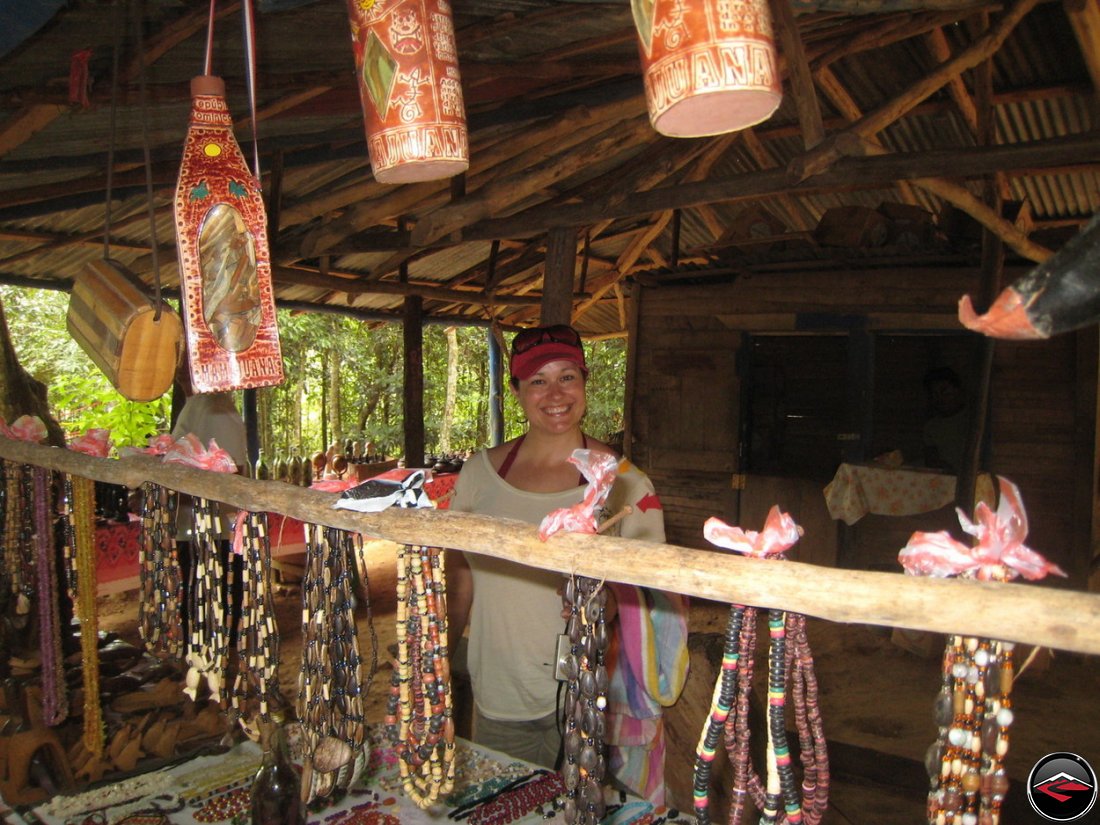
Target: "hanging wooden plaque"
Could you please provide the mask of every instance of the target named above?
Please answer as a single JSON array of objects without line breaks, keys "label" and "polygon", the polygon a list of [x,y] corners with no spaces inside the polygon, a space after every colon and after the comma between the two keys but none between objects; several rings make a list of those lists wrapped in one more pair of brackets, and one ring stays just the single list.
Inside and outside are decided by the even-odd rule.
[{"label": "hanging wooden plaque", "polygon": [[448,0],[347,0],[358,82],[365,121],[368,149],[375,178],[380,182],[397,184],[448,178],[466,171],[469,164],[468,138],[451,9]]},{"label": "hanging wooden plaque", "polygon": [[266,223],[267,219],[259,184],[247,164],[232,131],[232,121],[225,99],[224,81],[206,74],[191,80],[192,108],[174,202],[182,302],[193,390],[200,393],[269,386],[282,383],[284,376],[275,311]]},{"label": "hanging wooden plaque", "polygon": [[740,130],[769,118],[781,103],[782,89],[768,0],[701,0],[689,4],[679,0],[630,0],[638,34],[645,89],[651,123],[658,132],[673,137],[700,137]]}]

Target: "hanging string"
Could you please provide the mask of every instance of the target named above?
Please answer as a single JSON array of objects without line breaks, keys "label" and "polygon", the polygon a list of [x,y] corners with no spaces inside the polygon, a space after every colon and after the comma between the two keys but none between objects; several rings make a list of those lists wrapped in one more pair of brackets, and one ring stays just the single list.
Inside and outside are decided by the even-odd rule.
[{"label": "hanging string", "polygon": [[243,0],[242,9],[246,57],[246,67],[247,89],[251,122],[253,157],[253,170],[258,186],[260,185],[261,175],[257,133],[258,129],[256,99],[256,66],[255,25],[252,0]]},{"label": "hanging string", "polygon": [[212,74],[213,35],[214,29],[216,0],[211,0],[209,11],[207,36],[203,74],[208,76]]},{"label": "hanging string", "polygon": [[113,46],[111,94],[109,125],[109,139],[107,165],[104,237],[103,241],[104,245],[103,256],[104,260],[110,260],[110,248],[114,159],[115,141],[117,130],[116,123],[121,41],[121,27],[118,13],[119,3],[115,2],[112,11],[112,24],[115,35]]},{"label": "hanging string", "polygon": [[[139,87],[143,150],[146,184],[147,213],[150,229],[151,256],[155,295],[154,323],[159,322],[162,308],[161,285],[159,265],[159,245],[157,236],[150,145],[148,132],[146,68],[143,39],[143,14],[139,13],[136,18],[136,46],[139,63]],[[144,8],[139,3],[139,12]]]}]

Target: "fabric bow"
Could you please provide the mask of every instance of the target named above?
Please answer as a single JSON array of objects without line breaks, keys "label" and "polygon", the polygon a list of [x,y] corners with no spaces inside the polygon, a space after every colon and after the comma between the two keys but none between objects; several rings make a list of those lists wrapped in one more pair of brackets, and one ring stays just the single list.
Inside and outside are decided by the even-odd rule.
[{"label": "fabric bow", "polygon": [[211,438],[207,447],[204,448],[200,439],[192,433],[188,433],[173,443],[164,455],[164,462],[177,463],[215,472],[232,473],[237,472],[237,466],[228,452],[218,446],[215,439]]},{"label": "fabric bow", "polygon": [[1065,572],[1023,544],[1028,532],[1028,522],[1017,485],[999,475],[1000,499],[996,512],[984,502],[980,502],[975,509],[976,522],[971,522],[960,508],[957,512],[962,529],[977,540],[971,547],[958,541],[946,531],[931,533],[916,531],[899,554],[899,560],[907,574],[937,577],[965,576],[985,580],[1010,580],[1020,575],[1030,580],[1041,579],[1049,573],[1065,576]]},{"label": "fabric bow", "polygon": [[47,437],[47,428],[39,416],[22,415],[9,426],[0,416],[0,434],[7,438],[35,443],[39,443]]},{"label": "fabric bow", "polygon": [[574,464],[589,482],[581,501],[570,507],[553,510],[544,517],[538,528],[538,537],[544,541],[559,531],[593,534],[597,532],[599,512],[606,500],[617,477],[619,459],[613,455],[586,449],[575,449],[569,459],[570,463]]},{"label": "fabric bow", "polygon": [[739,527],[729,525],[717,517],[711,517],[704,523],[703,534],[707,541],[719,547],[755,557],[765,557],[782,553],[795,544],[803,534],[803,529],[795,523],[790,515],[781,511],[777,505],[773,505],[767,517],[763,530],[759,532],[743,530]]},{"label": "fabric bow", "polygon": [[171,435],[167,434],[160,434],[150,438],[147,447],[138,447],[128,446],[119,448],[119,454],[121,458],[125,458],[135,455],[146,455],[163,456],[171,449],[175,442]]},{"label": "fabric bow", "polygon": [[69,449],[94,457],[107,457],[111,447],[109,436],[110,430],[102,428],[93,428],[69,443]]}]

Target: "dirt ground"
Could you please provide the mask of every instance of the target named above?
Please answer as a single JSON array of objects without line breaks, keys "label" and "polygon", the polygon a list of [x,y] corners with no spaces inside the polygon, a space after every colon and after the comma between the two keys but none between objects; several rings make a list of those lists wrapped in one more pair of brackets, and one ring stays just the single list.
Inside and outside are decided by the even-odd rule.
[{"label": "dirt ground", "polygon": [[[872,823],[888,825],[924,822],[924,800],[928,782],[923,766],[925,752],[936,736],[931,707],[940,685],[942,639],[899,641],[885,628],[830,623],[811,619],[808,623],[833,778],[826,823]],[[1023,788],[1032,765],[1046,754],[1062,750],[1079,754],[1100,770],[1100,724],[1096,713],[1100,674],[1098,658],[1059,652],[1040,656],[1017,680],[1013,694],[1015,716],[1006,763],[1014,785],[1006,805],[1005,823],[1037,821],[1036,815],[1028,808]],[[356,612],[361,656],[369,662],[368,608],[378,638],[380,667],[368,696],[367,720],[379,723],[384,713],[391,670],[386,649],[394,644],[396,545],[380,542],[367,546],[366,577],[371,598],[360,592]],[[300,589],[289,579],[278,585],[276,611],[281,640],[280,685],[289,703],[294,706],[300,656]],[[101,629],[115,631],[137,644],[137,595],[130,592],[101,599]],[[692,608],[691,626],[694,633],[723,633],[729,608],[725,605],[697,601]],[[926,641],[924,655],[910,651]],[[1008,815],[1009,810],[1024,812],[1017,818]],[[759,643],[763,656],[766,632]]]}]

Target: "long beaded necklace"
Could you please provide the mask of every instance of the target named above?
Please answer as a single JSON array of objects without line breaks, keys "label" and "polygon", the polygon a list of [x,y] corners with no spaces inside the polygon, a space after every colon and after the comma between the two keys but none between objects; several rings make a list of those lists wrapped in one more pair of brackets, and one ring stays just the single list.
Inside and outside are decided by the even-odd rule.
[{"label": "long beaded necklace", "polygon": [[219,504],[202,497],[195,497],[193,509],[193,570],[189,603],[190,633],[187,661],[189,666],[184,690],[193,701],[197,700],[198,686],[205,679],[214,702],[223,703],[222,689],[225,681],[225,671],[228,654],[228,636],[222,591],[223,583],[227,593],[232,591],[232,564],[227,573],[221,559],[218,536],[221,519]]},{"label": "long beaded necklace", "polygon": [[[940,733],[925,755],[931,783],[927,803],[928,822],[943,825],[999,825],[1002,804],[1010,783],[1003,763],[1009,747],[1009,728],[1015,718],[1010,697],[1014,679],[1013,647],[1012,643],[953,635],[948,638],[943,659],[943,682],[932,711]],[[1000,501],[995,512],[984,501],[977,504],[973,523],[958,509],[960,527],[976,541],[969,546],[952,538],[947,531],[932,534],[916,531],[898,555],[907,574],[1007,582],[1021,575],[1034,581],[1052,573],[1065,576],[1063,571],[1023,544],[1028,532],[1027,519],[1017,486],[999,476]]]},{"label": "long beaded necklace", "polygon": [[[778,610],[768,610],[769,636],[767,710],[767,781],[766,786],[752,765],[750,753],[749,707],[751,702],[758,614],[755,606],[731,605],[720,676],[715,687],[711,711],[698,743],[692,798],[698,824],[707,825],[710,821],[708,792],[711,768],[721,734],[734,769],[729,822],[733,825],[740,823],[749,797],[760,812],[760,825],[783,823],[817,825],[827,808],[829,774],[826,745],[817,696],[817,684],[805,627],[805,617]],[[712,518],[704,525],[704,534],[710,543],[760,558],[785,558],[785,551],[798,540],[802,529],[774,506],[761,533],[742,530]],[[786,731],[786,699],[789,685],[791,689],[803,771],[801,791],[793,767]]]},{"label": "long beaded necklace", "polygon": [[356,628],[349,567],[354,541],[348,532],[329,527],[306,524],[306,561],[302,584],[303,611],[302,626],[303,652],[298,684],[297,712],[303,729],[303,781],[309,803],[346,787],[355,777],[351,775],[363,752],[366,735],[363,679]]},{"label": "long beaded necklace", "polygon": [[563,808],[566,822],[594,825],[603,818],[605,811],[602,784],[606,769],[605,739],[608,678],[606,659],[609,637],[604,614],[607,596],[602,582],[586,577],[569,577],[563,589],[563,604],[569,613],[567,632],[570,642],[570,652],[562,664],[567,680],[565,710],[563,776],[566,794]]},{"label": "long beaded necklace", "polygon": [[453,789],[455,773],[455,737],[447,641],[446,596],[443,553],[439,547],[409,546],[399,548],[397,570],[397,665],[393,674],[385,721],[388,734],[396,742],[403,787],[407,795],[421,808],[427,808]]},{"label": "long beaded necklace", "polygon": [[269,721],[271,702],[278,698],[279,636],[275,620],[271,571],[271,555],[266,512],[249,512],[241,522],[245,557],[243,568],[243,590],[240,631],[238,636],[239,668],[235,678],[232,696],[233,715],[239,718],[247,709],[251,700],[255,700],[262,721]]},{"label": "long beaded necklace", "polygon": [[60,608],[57,589],[56,538],[52,517],[53,493],[52,474],[46,468],[34,467],[34,526],[38,580],[37,594],[43,701],[43,721],[49,726],[57,725],[67,717],[69,708],[65,682],[61,634]]},{"label": "long beaded necklace", "polygon": [[143,487],[141,531],[141,541],[139,547],[139,573],[140,593],[138,626],[142,638],[151,652],[160,654],[172,661],[183,661],[185,654],[180,607],[182,602],[182,579],[177,546],[173,536],[174,508],[170,505],[176,499],[165,487],[147,482]]},{"label": "long beaded necklace", "polygon": [[102,757],[104,750],[104,728],[99,698],[99,671],[97,581],[96,560],[94,541],[94,482],[89,478],[66,476],[66,557],[70,565],[70,593],[80,627],[80,634],[84,698],[83,721],[83,744],[94,757]]},{"label": "long beaded necklace", "polygon": [[16,598],[13,617],[21,630],[29,618],[37,579],[35,568],[35,551],[32,481],[32,468],[28,465],[5,461],[5,486],[4,551],[3,555],[6,578],[12,595]]}]

